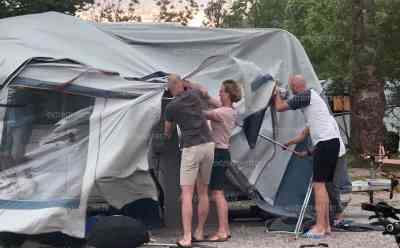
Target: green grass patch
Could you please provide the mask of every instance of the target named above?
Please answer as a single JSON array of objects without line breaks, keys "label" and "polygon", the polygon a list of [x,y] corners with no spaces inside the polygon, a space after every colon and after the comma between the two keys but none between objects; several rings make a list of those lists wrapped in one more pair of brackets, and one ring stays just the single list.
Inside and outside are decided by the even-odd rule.
[{"label": "green grass patch", "polygon": [[348,152],[345,156],[346,158],[347,164],[349,168],[362,168],[367,169],[371,168],[371,161],[362,159],[361,158],[359,155],[352,152]]}]

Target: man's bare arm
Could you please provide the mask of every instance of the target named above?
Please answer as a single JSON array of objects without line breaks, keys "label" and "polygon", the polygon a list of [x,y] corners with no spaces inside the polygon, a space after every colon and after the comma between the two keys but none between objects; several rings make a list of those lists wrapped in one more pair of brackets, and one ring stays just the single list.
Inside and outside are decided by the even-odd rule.
[{"label": "man's bare arm", "polygon": [[168,138],[166,139],[170,139],[172,136],[173,122],[165,121],[164,128],[164,135]]},{"label": "man's bare arm", "polygon": [[274,93],[274,101],[275,107],[278,112],[283,112],[289,110],[289,106],[287,102],[281,98],[280,94],[277,89],[275,89],[273,95]]},{"label": "man's bare arm", "polygon": [[300,134],[285,144],[286,146],[290,146],[296,144],[298,144],[304,141],[305,139],[309,134],[309,129],[307,126]]}]

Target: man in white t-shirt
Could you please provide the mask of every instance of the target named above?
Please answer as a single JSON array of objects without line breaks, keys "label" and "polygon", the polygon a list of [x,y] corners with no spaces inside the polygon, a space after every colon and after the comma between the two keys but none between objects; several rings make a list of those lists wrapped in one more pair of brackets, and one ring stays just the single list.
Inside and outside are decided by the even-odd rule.
[{"label": "man in white t-shirt", "polygon": [[332,183],[339,155],[340,147],[340,136],[335,125],[335,121],[329,110],[328,106],[316,91],[312,89],[307,89],[306,81],[302,75],[296,75],[289,78],[289,85],[295,96],[287,101],[283,100],[279,94],[275,94],[274,101],[277,111],[281,112],[289,110],[301,110],[309,128],[309,134],[311,138],[312,144],[315,148],[312,153],[313,157],[313,187],[315,196],[316,224],[303,236],[307,238],[318,239],[323,237],[330,232],[329,213],[329,198],[325,183]]},{"label": "man in white t-shirt", "polygon": [[[334,177],[332,182],[326,184],[327,190],[331,204],[334,221],[334,225],[339,225],[343,223],[343,215],[344,209],[343,205],[341,201],[341,195],[342,177],[347,176],[347,168],[344,156],[346,152],[345,146],[341,136],[339,128],[335,120],[334,120],[337,131],[339,135],[340,147],[338,162],[337,161],[336,169],[334,173]],[[301,143],[308,137],[310,132],[307,126],[301,133],[294,138],[285,143],[287,147]],[[307,148],[308,150],[304,151],[297,152],[297,156],[306,157],[312,155],[313,151]],[[327,232],[330,232],[329,227]]]}]

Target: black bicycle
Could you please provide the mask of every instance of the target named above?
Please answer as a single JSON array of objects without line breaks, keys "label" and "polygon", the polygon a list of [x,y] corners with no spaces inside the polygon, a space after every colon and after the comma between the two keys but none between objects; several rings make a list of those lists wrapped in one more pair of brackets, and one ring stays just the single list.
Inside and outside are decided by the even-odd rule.
[{"label": "black bicycle", "polygon": [[384,227],[383,235],[390,235],[394,236],[399,248],[400,248],[400,219],[398,215],[400,214],[400,209],[395,208],[384,202],[380,202],[376,204],[370,204],[364,203],[361,207],[362,209],[367,211],[374,212],[374,215],[370,216],[368,220],[376,220],[370,224],[372,225],[380,226]]}]

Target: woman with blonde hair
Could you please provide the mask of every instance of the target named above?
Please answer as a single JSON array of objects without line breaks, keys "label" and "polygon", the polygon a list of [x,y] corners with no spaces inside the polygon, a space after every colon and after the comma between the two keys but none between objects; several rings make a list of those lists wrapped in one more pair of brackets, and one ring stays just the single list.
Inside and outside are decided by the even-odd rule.
[{"label": "woman with blonde hair", "polygon": [[[207,91],[203,90],[204,95],[208,98],[208,102],[214,108],[210,110],[204,111],[206,118],[211,121],[211,134],[215,143],[214,160],[209,187],[211,191],[211,195],[216,204],[218,217],[218,231],[214,234],[205,240],[209,242],[222,242],[226,241],[231,237],[228,219],[228,204],[224,195],[225,173],[228,166],[230,166],[231,160],[229,149],[230,147],[230,138],[236,122],[237,113],[233,106],[233,104],[241,100],[241,90],[237,82],[233,80],[224,80],[219,91],[219,99],[216,99],[209,97]],[[194,234],[193,241],[199,241],[204,239],[203,230],[197,229]]]}]

